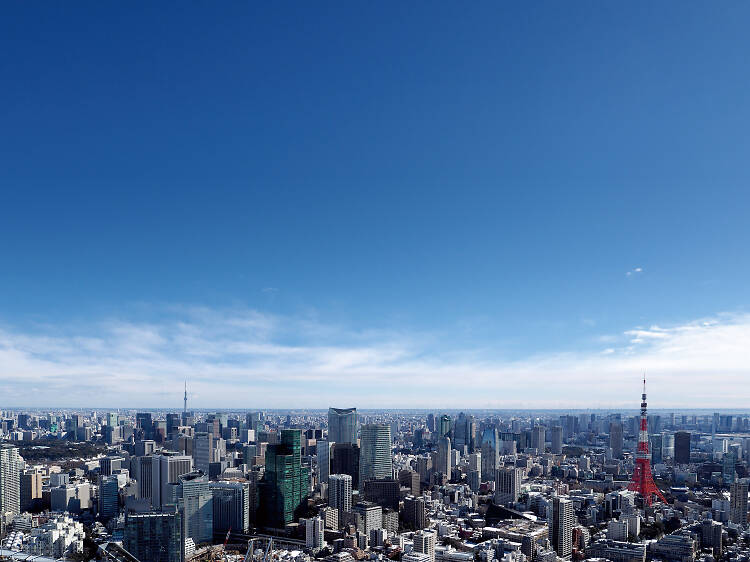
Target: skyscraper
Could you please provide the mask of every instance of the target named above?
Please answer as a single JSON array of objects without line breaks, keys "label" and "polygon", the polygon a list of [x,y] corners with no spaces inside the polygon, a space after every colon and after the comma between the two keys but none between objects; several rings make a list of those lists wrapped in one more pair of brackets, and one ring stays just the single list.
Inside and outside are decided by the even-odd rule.
[{"label": "skyscraper", "polygon": [[322,441],[318,440],[316,445],[317,455],[317,462],[319,477],[321,483],[327,484],[329,476],[331,473],[331,462],[333,443],[329,441]]},{"label": "skyscraper", "polygon": [[733,482],[730,486],[730,522],[742,525],[747,525],[748,507],[748,479],[744,479]]},{"label": "skyscraper", "polygon": [[328,411],[328,440],[337,443],[345,443],[356,444],[357,440],[357,413],[356,408],[347,408],[343,409],[330,407]]},{"label": "skyscraper", "polygon": [[179,482],[179,476],[192,472],[192,457],[169,452],[163,452],[162,454],[153,456],[151,462],[152,474],[151,479],[152,487],[151,500],[152,506],[156,509],[169,504],[175,504],[177,499],[174,494],[175,492],[175,487]]},{"label": "skyscraper", "polygon": [[42,475],[40,471],[34,470],[28,470],[23,472],[20,477],[20,512],[30,511],[40,507],[42,496]]},{"label": "skyscraper", "polygon": [[117,476],[99,476],[99,518],[108,519],[115,517],[119,514],[119,485]]},{"label": "skyscraper", "polygon": [[623,429],[622,422],[618,421],[611,421],[609,428],[609,446],[612,451],[612,457],[616,459],[621,459],[623,455]]},{"label": "skyscraper", "polygon": [[691,444],[691,434],[688,432],[681,431],[675,433],[674,452],[674,462],[677,464],[690,464]]},{"label": "skyscraper", "polygon": [[349,474],[352,478],[352,484],[354,489],[359,489],[359,476],[360,450],[359,446],[346,443],[335,443],[332,448],[332,454],[329,474]]},{"label": "skyscraper", "polygon": [[449,437],[443,436],[438,441],[437,461],[436,463],[435,470],[443,474],[449,478],[451,477],[451,441]]},{"label": "skyscraper", "polygon": [[440,416],[439,423],[439,436],[449,435],[451,431],[451,418],[448,414],[444,414]]},{"label": "skyscraper", "polygon": [[333,474],[329,476],[329,483],[328,502],[329,506],[338,510],[338,516],[340,522],[344,513],[351,511],[352,503],[352,477],[347,474]]},{"label": "skyscraper", "polygon": [[215,531],[225,532],[231,529],[239,533],[248,533],[250,526],[250,483],[246,481],[220,481],[208,483],[213,496],[213,526]]},{"label": "skyscraper", "polygon": [[552,427],[550,432],[551,452],[553,454],[562,454],[563,434],[563,428],[557,425]]},{"label": "skyscraper", "polygon": [[183,524],[183,539],[191,538],[196,545],[212,541],[213,535],[213,494],[209,487],[208,477],[199,471],[184,474],[179,476],[179,503]]},{"label": "skyscraper", "polygon": [[490,480],[495,477],[495,472],[499,465],[499,451],[500,441],[496,427],[488,427],[483,431],[481,442],[481,450],[482,462],[481,477],[482,481]]},{"label": "skyscraper", "polygon": [[123,545],[125,549],[140,561],[157,562],[181,562],[183,550],[182,525],[179,513],[175,512],[157,513],[129,514],[126,520]]},{"label": "skyscraper", "polygon": [[522,469],[514,467],[501,467],[496,472],[496,479],[495,502],[498,505],[507,506],[517,502],[521,489],[521,483]]},{"label": "skyscraper", "polygon": [[386,424],[366,424],[361,427],[361,436],[359,484],[361,488],[365,481],[371,479],[381,479],[392,478],[391,440],[390,431],[390,426]]},{"label": "skyscraper", "polygon": [[549,539],[555,552],[562,558],[570,557],[572,550],[572,533],[575,520],[573,505],[572,500],[557,496],[553,498],[548,510]]},{"label": "skyscraper", "polygon": [[0,444],[0,518],[7,513],[15,515],[20,514],[20,475],[21,459],[17,448],[8,444]]},{"label": "skyscraper", "polygon": [[545,427],[539,425],[532,428],[532,438],[531,447],[538,450],[542,454],[545,450],[545,442],[546,438],[545,431]]},{"label": "skyscraper", "polygon": [[266,463],[265,474],[261,489],[261,506],[264,510],[263,518],[266,525],[276,527],[282,527],[298,518],[308,495],[309,481],[309,467],[303,467],[301,461],[301,431],[296,429],[284,429],[281,433],[281,443],[269,445],[266,450]]}]

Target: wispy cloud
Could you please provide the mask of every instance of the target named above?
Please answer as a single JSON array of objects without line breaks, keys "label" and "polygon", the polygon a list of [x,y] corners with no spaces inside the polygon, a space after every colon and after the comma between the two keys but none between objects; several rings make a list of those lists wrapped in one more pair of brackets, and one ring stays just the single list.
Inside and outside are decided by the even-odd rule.
[{"label": "wispy cloud", "polygon": [[160,322],[105,321],[87,326],[49,326],[33,332],[8,326],[0,330],[0,392],[6,405],[58,405],[108,407],[180,405],[182,381],[187,378],[195,407],[325,407],[334,403],[366,407],[631,407],[638,401],[638,376],[647,371],[653,407],[744,407],[750,400],[750,315],[720,315],[678,325],[637,327],[601,339],[601,349],[542,353],[511,361],[484,348],[455,348],[448,339],[434,334],[375,330],[355,330],[309,316],[279,316],[254,310],[171,307]]},{"label": "wispy cloud", "polygon": [[626,272],[626,276],[630,277],[636,275],[643,273],[643,268],[641,267],[636,267]]}]

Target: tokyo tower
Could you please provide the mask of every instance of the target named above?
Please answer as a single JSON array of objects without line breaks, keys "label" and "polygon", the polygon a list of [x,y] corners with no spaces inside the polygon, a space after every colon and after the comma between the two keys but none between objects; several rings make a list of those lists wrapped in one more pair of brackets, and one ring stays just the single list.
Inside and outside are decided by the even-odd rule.
[{"label": "tokyo tower", "polygon": [[651,506],[654,495],[663,502],[667,503],[663,495],[654,482],[651,470],[649,449],[647,411],[645,374],[644,374],[639,436],[636,455],[634,471],[628,490],[640,493],[644,500],[647,506]]}]

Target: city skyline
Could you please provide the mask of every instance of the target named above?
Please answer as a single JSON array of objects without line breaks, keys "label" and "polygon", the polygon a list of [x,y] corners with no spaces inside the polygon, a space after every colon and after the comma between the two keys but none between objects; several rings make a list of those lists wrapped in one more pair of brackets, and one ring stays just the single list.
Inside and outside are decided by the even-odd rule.
[{"label": "city skyline", "polygon": [[747,5],[735,3],[720,12],[705,4],[563,5],[542,1],[537,7],[484,3],[467,6],[443,4],[428,10],[402,4],[270,7],[236,4],[217,11],[195,6],[48,4],[44,11],[23,2],[0,7],[0,48],[9,54],[0,106],[7,135],[0,138],[0,388],[4,406],[156,407],[180,403],[184,379],[189,379],[193,407],[306,408],[338,403],[367,408],[628,408],[636,379],[647,372],[655,408],[740,408],[750,401],[750,284],[747,143]]}]

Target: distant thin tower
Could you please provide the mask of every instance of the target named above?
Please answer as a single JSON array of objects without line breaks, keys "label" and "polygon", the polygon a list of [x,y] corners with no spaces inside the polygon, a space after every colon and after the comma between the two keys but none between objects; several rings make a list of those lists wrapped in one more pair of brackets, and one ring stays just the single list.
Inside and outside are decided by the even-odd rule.
[{"label": "distant thin tower", "polygon": [[186,379],[185,381],[184,400],[184,406],[183,413],[187,414],[187,392]]}]

